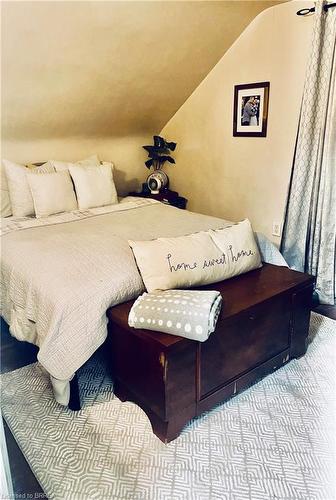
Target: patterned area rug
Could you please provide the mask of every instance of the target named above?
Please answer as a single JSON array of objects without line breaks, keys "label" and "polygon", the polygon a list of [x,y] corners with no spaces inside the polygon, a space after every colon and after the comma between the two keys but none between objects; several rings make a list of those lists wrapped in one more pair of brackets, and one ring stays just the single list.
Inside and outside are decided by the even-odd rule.
[{"label": "patterned area rug", "polygon": [[310,334],[311,343],[305,357],[295,360],[228,402],[192,422],[175,441],[165,445],[153,435],[147,416],[134,404],[121,402],[112,395],[112,384],[101,358],[90,362],[81,370],[80,381],[84,396],[84,409],[76,414],[55,403],[47,376],[38,363],[1,376],[3,415],[49,499],[92,500],[208,500],[212,499],[243,500],[311,500],[315,499],[330,500],[335,498],[335,486],[331,477],[335,460],[335,431],[333,427],[335,404],[335,353],[336,322],[313,313]]}]

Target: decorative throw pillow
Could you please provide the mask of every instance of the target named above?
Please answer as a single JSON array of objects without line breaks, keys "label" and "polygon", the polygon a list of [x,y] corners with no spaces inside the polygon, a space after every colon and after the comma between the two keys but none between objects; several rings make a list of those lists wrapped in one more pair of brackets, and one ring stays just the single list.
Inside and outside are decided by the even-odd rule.
[{"label": "decorative throw pillow", "polygon": [[33,199],[36,216],[38,218],[43,217],[62,212],[68,212],[77,209],[77,202],[70,175],[68,171],[63,171],[61,172],[55,172],[42,175],[37,175],[33,173],[28,173],[27,176],[28,183],[30,187]]},{"label": "decorative throw pillow", "polygon": [[203,285],[220,281],[224,279],[225,275],[226,261],[221,251],[214,243],[208,232],[200,232],[191,235],[172,238],[161,238],[149,241],[129,241],[144,283],[148,292],[159,289],[187,288],[199,285]]},{"label": "decorative throw pillow", "polygon": [[52,160],[47,161],[54,167],[56,171],[60,171],[69,170],[69,167],[75,165],[95,166],[99,166],[100,165],[100,161],[97,155],[93,155],[85,159],[74,162],[68,162]]},{"label": "decorative throw pillow", "polygon": [[210,230],[209,233],[214,242],[221,250],[226,257],[226,274],[225,279],[242,274],[262,266],[260,254],[254,235],[250,221],[246,219],[241,222],[226,228],[217,230]]},{"label": "decorative throw pillow", "polygon": [[54,167],[42,165],[33,169],[29,169],[23,165],[17,164],[7,160],[3,160],[3,164],[5,168],[12,211],[13,215],[20,217],[34,215],[34,205],[30,189],[27,178],[27,172],[33,172],[33,174],[40,174],[54,172]]},{"label": "decorative throw pillow", "polygon": [[81,209],[86,209],[101,206],[109,205],[118,203],[117,194],[113,179],[112,169],[109,165],[91,166],[85,166],[73,165],[68,168],[74,182],[78,203],[78,207]]}]

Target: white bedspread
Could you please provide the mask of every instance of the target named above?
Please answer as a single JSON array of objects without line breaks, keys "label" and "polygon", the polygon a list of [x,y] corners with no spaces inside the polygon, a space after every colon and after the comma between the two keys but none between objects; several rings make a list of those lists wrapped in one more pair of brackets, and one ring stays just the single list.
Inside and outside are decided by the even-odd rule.
[{"label": "white bedspread", "polygon": [[3,219],[2,234],[1,290],[2,314],[10,326],[11,334],[20,340],[26,340],[39,346],[38,359],[54,379],[69,381],[76,370],[86,362],[106,338],[106,311],[109,307],[137,297],[145,290],[127,240],[142,240],[183,235],[203,230],[225,227],[231,223],[224,220],[177,209],[151,200],[127,198],[117,205],[53,216],[44,219],[16,218]]}]

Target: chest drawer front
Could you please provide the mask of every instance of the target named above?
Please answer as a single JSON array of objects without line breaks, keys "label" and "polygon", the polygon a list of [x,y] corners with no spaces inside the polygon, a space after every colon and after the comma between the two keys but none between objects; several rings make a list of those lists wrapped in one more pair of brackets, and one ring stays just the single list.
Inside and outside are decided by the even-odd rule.
[{"label": "chest drawer front", "polygon": [[216,330],[207,342],[200,344],[199,361],[199,377],[200,399],[224,385],[233,379],[254,368],[289,347],[290,337],[290,295],[273,298],[247,311],[218,323]]}]

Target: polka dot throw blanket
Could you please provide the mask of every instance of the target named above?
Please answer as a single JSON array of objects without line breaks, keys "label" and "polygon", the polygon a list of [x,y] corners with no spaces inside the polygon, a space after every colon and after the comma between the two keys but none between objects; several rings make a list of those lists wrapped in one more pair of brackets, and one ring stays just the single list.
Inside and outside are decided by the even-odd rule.
[{"label": "polka dot throw blanket", "polygon": [[172,290],[162,291],[158,290],[150,293],[145,293],[138,298],[133,305],[128,318],[129,326],[136,328],[152,330],[176,335],[203,342],[207,340],[209,336],[215,329],[216,324],[220,311],[222,303],[222,297],[218,291],[176,290]]}]

